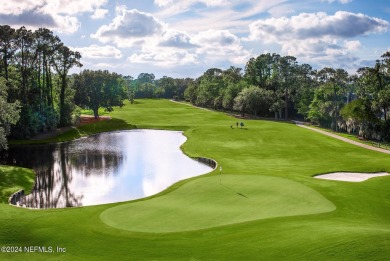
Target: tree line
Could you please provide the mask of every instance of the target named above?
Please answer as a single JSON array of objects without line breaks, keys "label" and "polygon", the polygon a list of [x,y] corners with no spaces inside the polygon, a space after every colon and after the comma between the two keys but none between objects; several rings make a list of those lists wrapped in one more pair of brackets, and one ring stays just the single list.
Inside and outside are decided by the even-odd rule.
[{"label": "tree line", "polygon": [[79,106],[83,108],[88,107],[96,111],[95,106],[104,107],[108,110],[112,110],[112,106],[121,106],[123,99],[128,98],[123,76],[105,71],[93,71],[85,70],[79,74],[69,75],[70,68],[81,67],[81,56],[79,52],[73,51],[62,42],[58,36],[54,35],[52,31],[42,28],[32,31],[23,27],[15,29],[7,25],[0,25],[0,150],[7,148],[7,136],[17,139],[23,139],[30,138],[40,133],[54,130],[58,127],[68,126],[74,123],[78,115]]},{"label": "tree line", "polygon": [[365,138],[390,141],[390,121],[389,117],[390,101],[390,52],[386,52],[372,67],[364,67],[359,69],[356,74],[350,75],[345,69],[336,69],[327,67],[316,71],[308,64],[299,64],[295,57],[266,53],[250,59],[247,63],[243,72],[241,68],[231,67],[226,70],[215,68],[209,69],[201,76],[189,84],[185,92],[185,99],[195,105],[219,110],[236,111],[243,114],[245,113],[260,117],[274,117],[278,119],[304,119],[336,131],[346,131],[350,133],[355,133]]},{"label": "tree line", "polygon": [[[0,25],[0,74],[3,105],[3,116],[0,122],[0,127],[5,135],[11,133],[14,137],[21,138],[30,137],[42,131],[52,130],[58,126],[65,126],[71,123],[72,104],[68,101],[71,95],[67,76],[70,69],[75,66],[82,66],[80,62],[80,54],[71,50],[60,41],[49,29],[41,28],[35,31],[28,30],[24,27],[15,29],[7,25]],[[9,119],[9,115],[14,115],[13,121]],[[0,148],[5,144],[1,143]]]},{"label": "tree line", "polygon": [[114,106],[123,106],[126,98],[132,103],[138,98],[164,98],[188,101],[195,105],[219,110],[232,111],[257,117],[273,117],[277,119],[304,119],[336,131],[341,130],[358,134],[366,138],[390,141],[390,52],[385,53],[370,67],[361,68],[352,76],[345,69],[324,68],[316,71],[308,64],[300,64],[295,57],[267,53],[249,59],[244,69],[231,66],[229,69],[209,68],[197,79],[164,77],[156,79],[154,73],[140,73],[137,78],[126,76],[104,70],[84,70],[77,74],[69,75],[69,70],[74,67],[81,67],[81,55],[68,47],[50,30],[43,28],[33,31],[23,28],[15,29],[7,25],[0,25],[0,149],[6,148],[6,135],[21,139],[30,138],[37,134],[73,124],[79,113],[79,108],[92,109],[96,118],[100,107],[112,112]]}]

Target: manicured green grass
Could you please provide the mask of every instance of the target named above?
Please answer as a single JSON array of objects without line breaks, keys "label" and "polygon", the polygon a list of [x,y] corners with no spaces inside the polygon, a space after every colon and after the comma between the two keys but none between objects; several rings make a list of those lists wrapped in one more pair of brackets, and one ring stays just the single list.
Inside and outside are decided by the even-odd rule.
[{"label": "manicured green grass", "polygon": [[32,170],[22,168],[12,167],[0,166],[0,203],[4,203],[7,204],[10,196],[15,192],[21,190],[19,189],[24,189],[26,194],[30,193],[32,186],[34,181],[35,175]]},{"label": "manicured green grass", "polygon": [[[80,110],[81,114],[88,115],[94,115],[93,110],[89,109],[82,109]],[[107,115],[110,113],[108,112],[103,108],[99,108],[98,112],[99,116]]]},{"label": "manicured green grass", "polygon": [[[222,113],[202,110],[164,100],[140,100],[138,104],[128,105],[109,114],[116,121],[100,122],[79,131],[81,135],[116,129],[144,128],[182,130],[189,140],[181,147],[187,155],[213,158],[223,167],[222,184],[232,189],[224,189],[219,183],[219,170],[204,176],[178,182],[166,190],[152,197],[131,202],[71,209],[31,210],[0,204],[0,245],[17,246],[57,246],[66,248],[66,253],[0,253],[0,260],[162,260],[387,260],[390,254],[390,177],[375,178],[361,183],[353,183],[322,180],[311,178],[317,174],[338,171],[358,171],[365,172],[390,171],[390,156],[358,147],[291,124],[266,121],[245,121],[245,129],[230,128],[238,120]],[[78,131],[63,134],[58,140],[64,140],[78,137]],[[18,187],[24,187],[20,182],[15,178]],[[254,200],[246,205],[243,200]],[[11,175],[20,175],[18,170]],[[234,193],[239,192],[249,198]]]},{"label": "manicured green grass", "polygon": [[107,224],[116,228],[132,231],[147,232],[155,233],[189,231],[261,219],[288,216],[315,214],[334,210],[335,206],[316,191],[299,183],[283,178],[268,176],[240,175],[221,175],[197,179],[182,186],[168,195],[134,203],[125,204],[108,209],[101,214],[101,219]]}]

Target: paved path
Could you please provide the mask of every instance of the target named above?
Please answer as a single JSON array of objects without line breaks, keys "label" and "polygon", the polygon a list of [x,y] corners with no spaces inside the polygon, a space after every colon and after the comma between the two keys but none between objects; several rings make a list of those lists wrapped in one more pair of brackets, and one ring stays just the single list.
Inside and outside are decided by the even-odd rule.
[{"label": "paved path", "polygon": [[380,152],[388,154],[390,154],[390,150],[388,150],[376,147],[358,142],[342,137],[335,134],[330,133],[322,130],[304,125],[300,122],[296,122],[297,126],[312,130],[328,136],[332,137],[351,144],[364,148]]}]

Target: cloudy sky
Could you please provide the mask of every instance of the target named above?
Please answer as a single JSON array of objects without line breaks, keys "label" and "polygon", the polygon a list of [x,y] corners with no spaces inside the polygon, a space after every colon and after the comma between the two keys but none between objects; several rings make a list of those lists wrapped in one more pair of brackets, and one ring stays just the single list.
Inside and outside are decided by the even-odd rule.
[{"label": "cloudy sky", "polygon": [[136,77],[142,72],[155,74],[158,79],[163,76],[180,77],[198,77],[206,70],[213,67],[224,69],[234,66],[244,68],[248,59],[268,52],[296,56],[300,63],[308,63],[315,68],[330,66],[336,68],[344,68],[353,73],[361,66],[371,66],[385,51],[390,50],[390,0],[218,0],[38,0],[0,0],[0,24],[7,24],[17,28],[23,25],[31,29],[43,27],[53,30],[66,45],[82,54],[83,69],[105,69]]}]

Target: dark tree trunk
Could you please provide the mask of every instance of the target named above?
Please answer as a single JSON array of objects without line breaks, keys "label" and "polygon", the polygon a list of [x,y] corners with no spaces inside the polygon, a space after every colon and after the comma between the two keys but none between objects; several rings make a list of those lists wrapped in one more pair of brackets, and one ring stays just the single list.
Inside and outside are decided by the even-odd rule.
[{"label": "dark tree trunk", "polygon": [[288,117],[288,91],[286,87],[285,92],[285,118],[287,121]]},{"label": "dark tree trunk", "polygon": [[46,67],[47,75],[46,73],[47,78],[46,83],[47,81],[48,89],[48,105],[52,107],[54,106],[53,97],[53,87],[52,78],[51,74],[50,69],[47,63],[46,62]]},{"label": "dark tree trunk", "polygon": [[93,108],[93,111],[95,119],[98,119],[99,117],[98,112],[98,108]]},{"label": "dark tree trunk", "polygon": [[67,124],[65,114],[65,98],[66,80],[66,75],[64,74],[62,75],[61,76],[61,82],[60,99],[60,126],[64,126]]},{"label": "dark tree trunk", "polygon": [[4,62],[5,74],[5,78],[7,82],[9,80],[8,71],[8,67],[7,54],[5,54],[4,57]]}]

